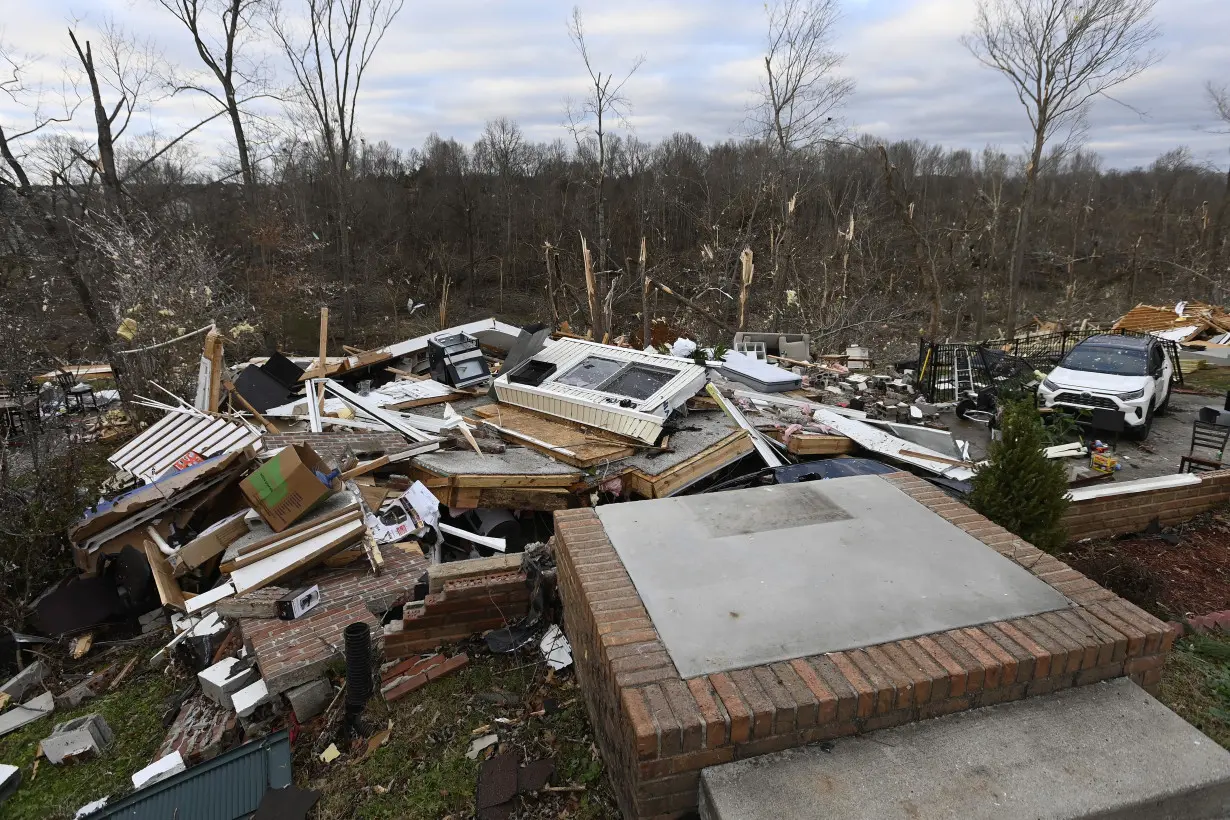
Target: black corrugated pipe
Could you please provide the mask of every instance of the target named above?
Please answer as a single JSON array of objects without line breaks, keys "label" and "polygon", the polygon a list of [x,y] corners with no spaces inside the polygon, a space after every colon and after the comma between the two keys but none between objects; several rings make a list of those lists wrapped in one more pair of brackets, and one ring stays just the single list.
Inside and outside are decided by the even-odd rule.
[{"label": "black corrugated pipe", "polygon": [[356,622],[347,626],[344,631],[344,650],[346,665],[346,721],[352,728],[359,729],[359,718],[373,690],[371,638],[370,628],[366,623]]}]

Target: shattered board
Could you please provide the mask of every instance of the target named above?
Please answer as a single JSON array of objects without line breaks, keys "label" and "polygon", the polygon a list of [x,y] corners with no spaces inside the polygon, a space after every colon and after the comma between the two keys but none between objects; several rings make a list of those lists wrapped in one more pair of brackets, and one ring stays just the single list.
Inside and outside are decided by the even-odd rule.
[{"label": "shattered board", "polygon": [[803,483],[597,507],[598,515],[681,676],[685,678],[885,642],[1069,607],[1071,603],[1048,585],[877,476],[855,476]]}]

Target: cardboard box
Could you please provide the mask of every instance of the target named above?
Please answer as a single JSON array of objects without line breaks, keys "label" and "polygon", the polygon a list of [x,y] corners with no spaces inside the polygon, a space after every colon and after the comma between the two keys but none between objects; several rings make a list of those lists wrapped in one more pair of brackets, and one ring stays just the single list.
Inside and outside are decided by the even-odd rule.
[{"label": "cardboard box", "polygon": [[241,482],[240,487],[246,499],[274,532],[281,532],[303,517],[307,512],[340,488],[340,482],[335,480],[333,486],[326,486],[315,473],[328,474],[331,470],[308,445],[297,444],[285,447],[278,451],[264,464]]},{"label": "cardboard box", "polygon": [[220,520],[203,531],[192,541],[175,551],[173,555],[168,556],[168,561],[176,577],[184,575],[188,570],[199,566],[215,556],[224,552],[229,545],[249,531],[249,526],[245,518],[249,510],[244,510]]},{"label": "cardboard box", "polygon": [[321,601],[321,596],[318,584],[293,591],[279,598],[276,602],[277,617],[282,620],[294,620],[316,607]]}]

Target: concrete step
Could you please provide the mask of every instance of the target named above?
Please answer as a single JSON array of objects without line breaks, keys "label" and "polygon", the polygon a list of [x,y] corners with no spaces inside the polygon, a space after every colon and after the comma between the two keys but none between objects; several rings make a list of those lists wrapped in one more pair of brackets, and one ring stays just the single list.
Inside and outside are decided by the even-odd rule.
[{"label": "concrete step", "polygon": [[1198,820],[1230,817],[1230,754],[1126,678],[1017,702],[976,710],[833,742],[739,761],[703,770],[700,788],[701,820],[776,820],[780,818],[839,818],[843,820],[928,820],[994,817],[1000,820],[1091,818],[1122,820]]}]

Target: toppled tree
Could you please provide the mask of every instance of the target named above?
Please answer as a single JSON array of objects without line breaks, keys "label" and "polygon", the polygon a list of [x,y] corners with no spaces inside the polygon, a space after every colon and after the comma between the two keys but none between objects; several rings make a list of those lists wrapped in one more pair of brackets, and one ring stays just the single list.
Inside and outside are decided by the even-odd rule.
[{"label": "toppled tree", "polygon": [[1061,464],[1047,458],[1042,451],[1044,432],[1038,413],[1030,400],[1005,402],[1002,413],[1002,439],[991,443],[988,463],[974,477],[970,503],[975,510],[1041,549],[1050,553],[1062,547],[1067,537],[1061,520],[1068,505],[1068,486],[1065,470]]}]

